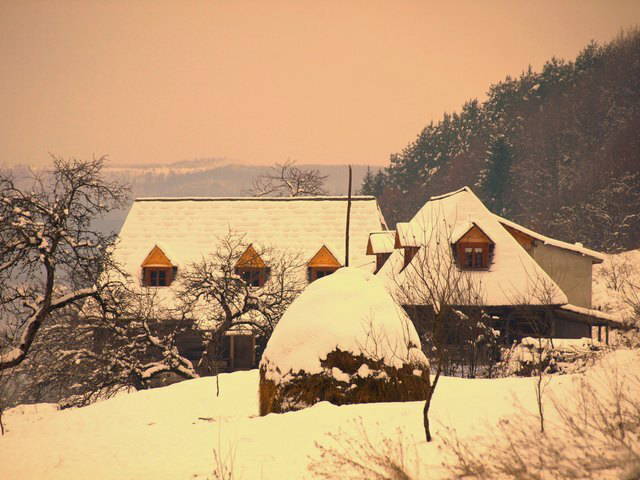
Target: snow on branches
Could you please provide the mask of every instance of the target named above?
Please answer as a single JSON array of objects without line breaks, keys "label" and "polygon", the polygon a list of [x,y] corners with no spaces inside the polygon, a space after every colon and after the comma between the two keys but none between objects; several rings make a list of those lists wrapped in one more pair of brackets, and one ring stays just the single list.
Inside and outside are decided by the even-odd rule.
[{"label": "snow on branches", "polygon": [[53,170],[42,175],[33,174],[31,178],[18,180],[0,173],[0,323],[16,325],[18,333],[9,347],[0,351],[0,370],[15,366],[24,360],[43,322],[55,311],[95,295],[103,287],[98,282],[100,274],[111,262],[108,251],[113,239],[93,231],[90,224],[93,220],[123,205],[127,195],[127,188],[117,183],[108,182],[101,175],[105,157],[87,161],[69,160],[53,157]]}]

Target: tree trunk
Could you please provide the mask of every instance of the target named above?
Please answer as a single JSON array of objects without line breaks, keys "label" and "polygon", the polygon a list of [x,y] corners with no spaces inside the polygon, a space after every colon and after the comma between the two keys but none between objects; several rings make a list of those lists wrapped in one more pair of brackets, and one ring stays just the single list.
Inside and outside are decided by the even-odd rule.
[{"label": "tree trunk", "polygon": [[432,438],[430,430],[429,418],[428,415],[432,396],[432,392],[430,392],[425,402],[423,410],[423,423],[425,432],[426,440],[427,442],[431,442]]}]

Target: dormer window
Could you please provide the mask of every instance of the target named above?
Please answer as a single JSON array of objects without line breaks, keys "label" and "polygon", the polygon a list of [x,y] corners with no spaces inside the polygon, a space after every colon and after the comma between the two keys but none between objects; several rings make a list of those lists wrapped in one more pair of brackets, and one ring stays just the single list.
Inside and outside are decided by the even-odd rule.
[{"label": "dormer window", "polygon": [[488,267],[488,262],[484,259],[488,257],[488,249],[485,247],[468,247],[464,246],[464,267],[469,268],[484,268]]},{"label": "dormer window", "polygon": [[170,286],[177,274],[177,269],[162,250],[156,245],[147,256],[141,265],[142,269],[142,285],[149,287],[163,287]]},{"label": "dormer window", "polygon": [[488,269],[492,261],[495,243],[474,223],[470,225],[462,235],[458,235],[460,239],[454,240],[452,247],[458,266],[463,269]]},{"label": "dormer window", "polygon": [[396,232],[394,231],[382,231],[378,232],[374,232],[370,233],[367,245],[366,255],[376,255],[376,265],[374,273],[380,271],[394,250],[394,243]]},{"label": "dormer window", "polygon": [[236,263],[235,268],[235,273],[242,278],[247,285],[254,287],[262,287],[267,281],[269,274],[269,269],[264,261],[256,251],[252,245],[249,245],[245,251],[240,257]]},{"label": "dormer window", "polygon": [[323,245],[307,264],[308,270],[308,279],[309,283],[320,278],[327,276],[333,273],[342,266],[328,248]]},{"label": "dormer window", "polygon": [[403,269],[409,265],[419,250],[419,246],[418,241],[409,223],[399,223],[396,226],[395,238],[394,243],[394,248],[399,249],[399,248],[403,249]]}]

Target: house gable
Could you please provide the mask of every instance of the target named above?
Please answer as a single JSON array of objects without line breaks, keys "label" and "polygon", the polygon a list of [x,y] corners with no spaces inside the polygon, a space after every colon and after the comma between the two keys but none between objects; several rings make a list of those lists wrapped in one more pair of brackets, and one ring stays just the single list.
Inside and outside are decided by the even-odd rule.
[{"label": "house gable", "polygon": [[157,245],[155,245],[141,264],[142,273],[141,280],[143,286],[148,287],[169,287],[175,278],[177,271],[177,266],[174,266],[163,250]]},{"label": "house gable", "polygon": [[141,265],[143,268],[148,267],[172,267],[174,266],[161,248],[155,245],[144,260]]},{"label": "house gable", "polygon": [[458,234],[459,239],[455,240],[456,236],[454,232],[452,240],[454,240],[452,246],[454,250],[458,266],[463,269],[476,268],[489,268],[493,255],[495,245],[491,238],[475,223],[471,223],[468,228],[464,225],[460,231],[463,234]]},{"label": "house gable", "polygon": [[254,248],[251,243],[240,257],[236,263],[235,268],[250,268],[261,269],[266,268],[266,264]]},{"label": "house gable", "polygon": [[534,246],[535,239],[531,236],[524,233],[512,227],[502,224],[505,228],[518,242],[527,252],[531,254]]},{"label": "house gable", "polygon": [[308,267],[313,267],[317,268],[321,267],[338,268],[342,266],[340,263],[327,247],[324,244],[311,259],[307,262]]},{"label": "house gable", "polygon": [[479,227],[474,223],[459,239],[454,241],[456,243],[471,243],[492,244],[493,242],[489,236]]}]

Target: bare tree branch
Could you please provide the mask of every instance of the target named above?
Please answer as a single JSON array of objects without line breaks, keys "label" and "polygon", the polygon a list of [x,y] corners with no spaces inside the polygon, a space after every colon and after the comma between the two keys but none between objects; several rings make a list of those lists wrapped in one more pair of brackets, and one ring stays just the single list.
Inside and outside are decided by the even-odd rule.
[{"label": "bare tree branch", "polygon": [[104,286],[99,284],[100,274],[110,263],[109,247],[113,242],[113,237],[104,236],[92,230],[91,221],[124,204],[128,189],[119,184],[106,181],[100,174],[106,158],[94,159],[90,161],[66,160],[53,156],[54,169],[43,175],[34,175],[26,186],[5,175],[0,175],[0,321],[16,324],[20,333],[15,344],[0,351],[0,370],[16,366],[25,359],[42,324],[56,311],[98,294]]},{"label": "bare tree branch", "polygon": [[302,169],[296,166],[294,161],[288,160],[283,163],[278,163],[272,168],[270,173],[256,177],[251,191],[252,195],[260,197],[265,196],[302,196],[327,195],[324,185],[327,177],[320,174],[319,170],[315,169]]}]

